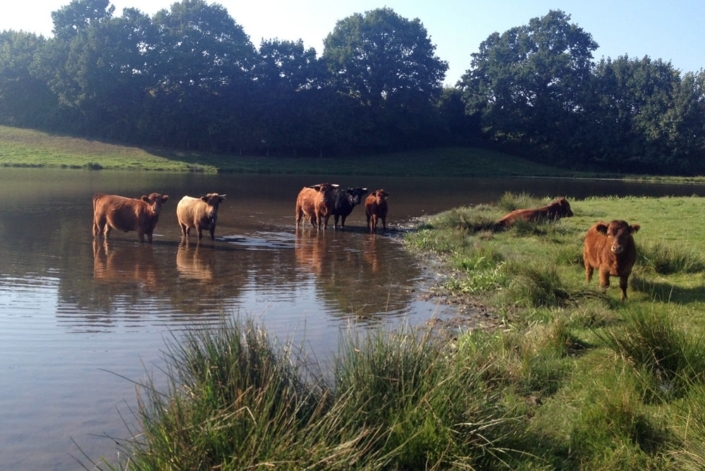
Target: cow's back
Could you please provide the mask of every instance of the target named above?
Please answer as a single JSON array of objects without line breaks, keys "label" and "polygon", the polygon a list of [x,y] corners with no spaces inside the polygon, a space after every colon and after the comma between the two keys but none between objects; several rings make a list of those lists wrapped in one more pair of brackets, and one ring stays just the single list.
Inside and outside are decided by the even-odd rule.
[{"label": "cow's back", "polygon": [[177,218],[180,224],[193,225],[195,220],[196,221],[206,213],[206,203],[198,198],[188,196],[184,196],[177,205]]},{"label": "cow's back", "polygon": [[583,254],[585,262],[590,264],[593,268],[598,268],[604,264],[609,264],[613,254],[611,253],[608,238],[597,230],[597,228],[600,223],[595,223],[587,232],[584,241],[584,247]]}]

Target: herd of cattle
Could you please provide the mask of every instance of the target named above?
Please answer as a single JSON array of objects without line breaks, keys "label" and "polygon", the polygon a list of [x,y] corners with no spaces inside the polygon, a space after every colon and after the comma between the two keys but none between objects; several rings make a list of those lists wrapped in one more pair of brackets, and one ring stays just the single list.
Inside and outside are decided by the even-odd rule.
[{"label": "herd of cattle", "polygon": [[[626,300],[628,280],[636,259],[636,246],[632,235],[640,229],[640,225],[630,225],[624,220],[614,220],[609,223],[601,221],[595,224],[588,230],[584,240],[583,257],[586,281],[591,282],[594,269],[599,271],[599,285],[605,289],[609,287],[611,277],[618,277],[622,300]],[[170,196],[152,192],[137,199],[115,195],[97,194],[93,196],[93,235],[95,239],[101,235],[107,240],[112,229],[127,232],[136,230],[140,242],[144,242],[145,234],[150,243],[164,203]],[[295,212],[295,228],[304,227],[303,217],[316,229],[327,229],[329,218],[334,216],[334,228],[344,228],[346,219],[357,205],[361,204],[363,196],[368,192],[367,188],[340,188],[338,184],[322,183],[302,188],[297,197]],[[198,198],[184,196],[177,206],[177,218],[184,238],[188,239],[192,228],[196,229],[200,241],[203,230],[208,230],[213,241],[216,225],[218,208],[227,196],[216,193],[209,193]],[[550,204],[540,208],[514,210],[493,224],[495,229],[507,228],[519,221],[555,220],[574,215],[566,198],[559,198]],[[379,220],[386,231],[387,201],[388,193],[382,188],[369,193],[364,202],[368,230],[375,234]]]}]

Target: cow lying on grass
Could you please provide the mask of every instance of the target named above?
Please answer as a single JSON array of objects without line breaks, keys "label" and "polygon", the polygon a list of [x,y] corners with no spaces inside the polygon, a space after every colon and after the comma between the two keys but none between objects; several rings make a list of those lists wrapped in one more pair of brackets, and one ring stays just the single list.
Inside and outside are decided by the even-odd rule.
[{"label": "cow lying on grass", "polygon": [[507,228],[519,220],[530,222],[553,220],[557,220],[563,217],[572,217],[573,213],[568,202],[565,198],[560,197],[548,205],[543,207],[531,209],[517,209],[507,214],[494,224],[496,228]]},{"label": "cow lying on grass", "polygon": [[198,235],[198,240],[202,240],[202,232],[204,228],[210,231],[211,240],[214,240],[214,233],[216,226],[219,204],[225,200],[226,195],[220,195],[217,193],[210,193],[196,198],[188,196],[184,196],[177,205],[177,218],[184,238],[189,239],[191,228],[196,228]]},{"label": "cow lying on grass", "polygon": [[619,284],[621,291],[621,300],[624,301],[627,297],[628,280],[636,259],[636,247],[632,234],[639,230],[640,226],[636,224],[630,225],[624,220],[614,220],[607,224],[601,221],[592,226],[587,232],[584,242],[583,260],[585,268],[586,282],[590,282],[595,269],[599,270],[599,284],[604,290],[610,286],[610,276],[618,276],[620,280]]},{"label": "cow lying on grass", "polygon": [[94,217],[93,222],[93,236],[97,237],[102,233],[107,240],[112,229],[127,232],[136,230],[140,242],[144,242],[144,235],[146,234],[149,242],[152,243],[152,235],[158,221],[162,205],[168,200],[169,196],[158,193],[152,193],[147,196],[143,195],[140,199],[128,198],[116,195],[97,194],[93,196]]}]

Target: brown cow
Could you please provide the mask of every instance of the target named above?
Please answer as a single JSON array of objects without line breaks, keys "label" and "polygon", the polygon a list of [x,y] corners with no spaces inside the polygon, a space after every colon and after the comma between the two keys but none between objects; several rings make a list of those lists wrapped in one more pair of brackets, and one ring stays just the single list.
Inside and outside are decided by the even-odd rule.
[{"label": "brown cow", "polygon": [[590,283],[594,268],[599,271],[599,286],[605,289],[610,285],[610,276],[619,276],[622,302],[627,298],[628,277],[636,260],[636,247],[632,234],[639,230],[640,226],[636,224],[630,225],[624,220],[614,220],[607,224],[601,221],[592,226],[587,232],[585,239],[583,256],[586,276],[586,281]]},{"label": "brown cow", "polygon": [[563,217],[572,217],[573,213],[568,202],[565,198],[560,197],[548,205],[540,208],[530,209],[518,209],[511,212],[500,219],[495,225],[500,228],[508,227],[517,221],[521,220],[529,222],[534,221],[557,220]]},{"label": "brown cow", "polygon": [[368,229],[372,233],[376,232],[378,221],[380,218],[383,225],[383,229],[386,230],[386,218],[388,210],[387,199],[389,195],[384,189],[379,189],[373,192],[365,199],[365,209]]},{"label": "brown cow", "polygon": [[[327,229],[328,220],[333,213],[335,205],[333,190],[339,186],[338,184],[324,183],[304,187],[299,193],[297,198],[295,212],[296,228],[298,229],[300,220],[305,216],[311,225],[320,230],[321,222],[323,222],[323,228]],[[305,223],[306,222],[302,222],[302,229]]]},{"label": "brown cow", "polygon": [[202,240],[202,229],[208,229],[212,240],[214,240],[214,233],[216,226],[219,204],[225,200],[226,195],[220,195],[216,193],[210,193],[196,198],[188,196],[184,196],[178,204],[176,210],[178,222],[181,228],[183,237],[188,239],[190,235],[190,231],[192,227],[197,229],[198,234],[198,240]]},{"label": "brown cow", "polygon": [[98,237],[102,232],[106,240],[109,236],[111,228],[124,232],[137,231],[140,242],[144,242],[144,235],[146,234],[149,242],[152,243],[152,235],[157,223],[162,205],[168,200],[169,196],[158,193],[152,193],[147,196],[143,195],[140,199],[128,198],[116,195],[95,194],[93,198],[94,217],[93,222],[93,236]]}]

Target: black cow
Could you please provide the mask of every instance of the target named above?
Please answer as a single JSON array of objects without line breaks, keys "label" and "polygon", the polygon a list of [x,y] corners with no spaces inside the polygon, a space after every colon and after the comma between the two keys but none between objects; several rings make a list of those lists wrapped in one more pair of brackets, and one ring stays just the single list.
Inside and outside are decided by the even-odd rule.
[{"label": "black cow", "polygon": [[354,207],[362,202],[362,197],[368,192],[367,188],[361,188],[348,188],[347,189],[339,188],[334,189],[333,199],[334,201],[334,208],[333,212],[334,218],[334,227],[337,229],[339,218],[342,218],[341,223],[341,229],[344,229],[346,217],[350,215]]}]

